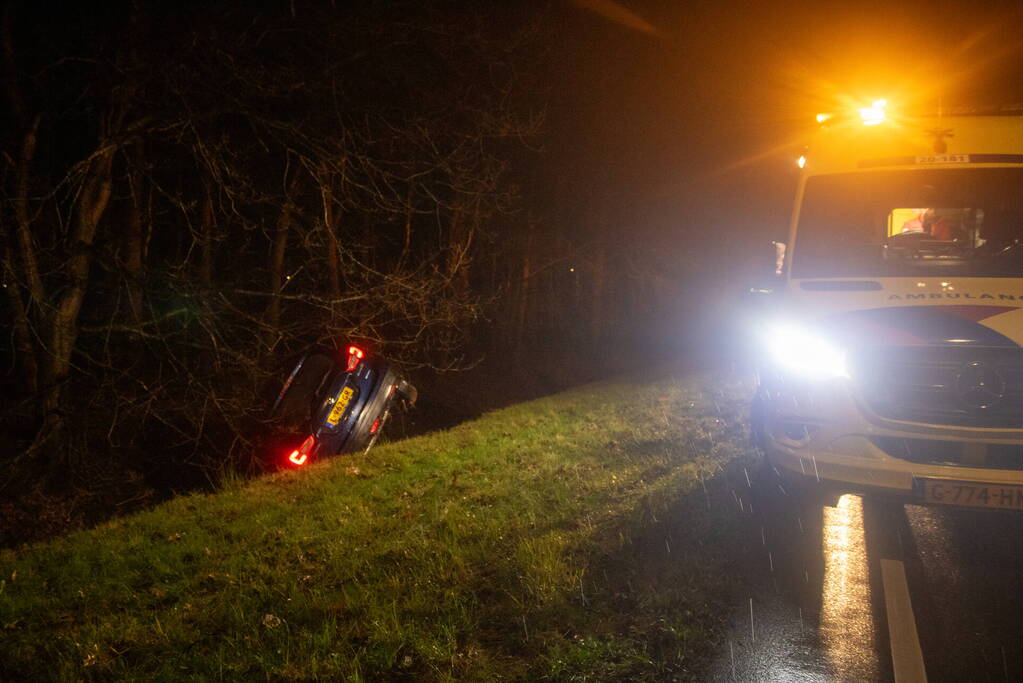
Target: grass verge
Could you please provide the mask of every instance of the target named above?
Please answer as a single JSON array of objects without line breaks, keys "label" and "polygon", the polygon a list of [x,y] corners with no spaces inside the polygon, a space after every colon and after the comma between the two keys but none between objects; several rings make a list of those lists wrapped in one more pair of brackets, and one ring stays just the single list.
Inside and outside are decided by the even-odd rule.
[{"label": "grass verge", "polygon": [[379,447],[367,456],[347,457],[237,485],[216,494],[186,495],[149,511],[51,542],[0,552],[0,670],[13,679],[402,679],[536,679],[581,680],[693,678],[716,633],[718,613],[728,589],[723,544],[731,517],[713,512],[706,488],[723,469],[748,455],[742,407],[747,387],[713,376],[663,377],[601,383],[494,412],[457,428]]}]

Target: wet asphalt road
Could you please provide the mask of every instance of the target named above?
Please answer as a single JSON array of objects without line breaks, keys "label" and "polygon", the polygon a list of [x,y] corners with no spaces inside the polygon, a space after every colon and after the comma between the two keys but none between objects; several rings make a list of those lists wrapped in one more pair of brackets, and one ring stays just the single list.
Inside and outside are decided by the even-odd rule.
[{"label": "wet asphalt road", "polygon": [[1023,514],[955,508],[907,505],[850,495],[841,497],[833,507],[789,494],[768,471],[747,480],[744,473],[729,478],[729,493],[744,517],[741,569],[736,575],[749,597],[735,607],[728,640],[712,670],[714,680],[755,681],[943,681],[998,682],[1023,681]]}]

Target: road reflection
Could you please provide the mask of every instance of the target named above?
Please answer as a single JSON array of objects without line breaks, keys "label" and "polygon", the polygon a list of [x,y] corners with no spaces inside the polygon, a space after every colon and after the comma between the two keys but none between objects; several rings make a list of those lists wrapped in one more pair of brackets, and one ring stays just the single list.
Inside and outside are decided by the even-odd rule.
[{"label": "road reflection", "polygon": [[847,494],[841,497],[836,507],[823,507],[822,546],[824,565],[821,601],[820,629],[826,655],[838,680],[876,680],[879,673],[872,653],[875,633],[872,615],[869,573],[863,518],[863,502],[861,497]]}]

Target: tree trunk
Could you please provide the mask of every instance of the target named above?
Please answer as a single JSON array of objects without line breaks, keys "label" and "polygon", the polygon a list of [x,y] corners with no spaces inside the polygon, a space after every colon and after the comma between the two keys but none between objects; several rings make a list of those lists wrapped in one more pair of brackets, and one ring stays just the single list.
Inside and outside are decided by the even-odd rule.
[{"label": "tree trunk", "polygon": [[414,212],[413,193],[411,185],[407,193],[405,210],[404,233],[403,247],[395,268],[396,271],[401,271],[408,257],[411,246],[412,238],[412,223]]},{"label": "tree trunk", "polygon": [[530,298],[532,282],[532,257],[535,240],[535,224],[531,218],[527,224],[527,238],[523,254],[518,291],[517,311],[515,317],[515,328],[513,337],[516,349],[521,348],[524,343],[528,320]]},{"label": "tree trunk", "polygon": [[40,314],[45,316],[48,310],[45,289],[41,278],[32,231],[32,220],[30,215],[28,195],[31,171],[37,140],[37,133],[40,120],[38,116],[24,138],[19,162],[17,194],[15,200],[15,209],[21,262],[24,271],[30,298]]},{"label": "tree trunk", "polygon": [[213,287],[214,253],[214,247],[216,239],[216,217],[214,209],[212,194],[212,187],[207,183],[205,187],[205,194],[201,217],[202,242],[200,279],[204,287],[208,290]]},{"label": "tree trunk", "polygon": [[591,341],[597,342],[601,340],[605,330],[606,324],[605,318],[606,308],[605,298],[606,294],[606,244],[602,239],[597,245],[593,261],[590,322]]},{"label": "tree trunk", "polygon": [[288,236],[293,220],[293,215],[296,207],[293,200],[298,188],[297,176],[290,182],[290,189],[279,216],[270,259],[270,284],[273,297],[270,304],[269,313],[269,324],[275,330],[279,329],[281,313],[281,301],[279,297],[286,282],[287,277],[284,273]]},{"label": "tree trunk", "polygon": [[43,404],[44,424],[34,448],[43,441],[61,438],[65,421],[62,410],[64,384],[70,372],[72,355],[78,335],[78,317],[87,289],[92,259],[91,249],[99,223],[109,203],[112,190],[111,171],[115,149],[110,147],[99,152],[89,164],[78,198],[75,229],[71,252],[65,267],[69,283],[54,307],[47,343],[48,351],[44,374],[45,395]]},{"label": "tree trunk", "polygon": [[291,224],[292,217],[291,215],[292,209],[289,201],[283,208],[278,220],[271,256],[270,268],[271,282],[271,291],[274,296],[271,300],[269,312],[269,323],[272,328],[279,329],[281,306],[278,296],[282,291],[285,280],[284,265],[288,234]]},{"label": "tree trunk", "polygon": [[339,259],[340,246],[337,233],[337,225],[339,221],[339,212],[335,210],[330,176],[324,173],[320,179],[321,195],[323,206],[323,222],[326,238],[328,277],[331,296],[336,299],[340,297],[341,290],[340,286]]},{"label": "tree trunk", "polygon": [[18,169],[17,187],[14,205],[18,252],[23,277],[17,277],[18,268],[15,262],[14,247],[9,241],[4,244],[4,278],[13,315],[17,347],[20,353],[25,383],[31,393],[37,393],[41,381],[38,358],[35,349],[29,316],[22,293],[23,288],[27,291],[29,300],[39,318],[44,318],[47,311],[45,290],[41,278],[32,231],[32,222],[29,204],[29,180],[36,146],[39,121],[37,117],[23,139]]},{"label": "tree trunk", "polygon": [[457,202],[452,209],[451,217],[449,222],[448,241],[447,247],[448,251],[447,258],[447,273],[449,278],[453,278],[458,270],[461,266],[461,260],[464,254],[460,247],[461,239],[462,223],[464,210],[461,202]]},{"label": "tree trunk", "polygon": [[0,42],[2,46],[4,66],[4,76],[6,83],[5,92],[9,101],[13,122],[17,128],[24,128],[27,124],[28,117],[24,98],[19,83],[13,36],[13,3],[5,3],[0,21]]},{"label": "tree trunk", "polygon": [[15,342],[21,368],[21,376],[27,390],[30,394],[35,394],[39,387],[39,374],[38,363],[33,341],[28,315],[22,296],[22,287],[18,284],[12,251],[9,244],[5,244],[3,258],[3,287],[7,294],[13,317],[13,327],[15,335]]},{"label": "tree trunk", "polygon": [[127,278],[128,297],[133,319],[136,324],[141,323],[143,316],[142,312],[143,242],[145,214],[143,207],[145,194],[141,187],[142,175],[138,170],[143,160],[143,151],[140,144],[132,148],[135,164],[131,177],[131,202],[129,208],[128,223],[125,238],[125,266]]},{"label": "tree trunk", "polygon": [[476,226],[480,219],[480,206],[477,201],[470,211],[460,200],[453,208],[450,223],[448,243],[448,259],[447,266],[448,276],[458,294],[463,296],[468,292],[469,284],[470,254]]}]

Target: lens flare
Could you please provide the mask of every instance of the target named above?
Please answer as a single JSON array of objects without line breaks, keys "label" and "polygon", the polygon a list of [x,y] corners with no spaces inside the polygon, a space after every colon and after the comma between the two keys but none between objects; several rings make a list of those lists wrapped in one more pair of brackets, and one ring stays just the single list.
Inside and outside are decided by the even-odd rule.
[{"label": "lens flare", "polygon": [[809,331],[791,325],[779,325],[770,329],[766,336],[766,344],[771,356],[777,364],[784,369],[811,379],[825,379],[848,376],[844,351]]},{"label": "lens flare", "polygon": [[887,117],[885,109],[888,102],[884,99],[878,99],[870,106],[859,109],[860,117],[864,125],[876,125],[885,121]]}]

